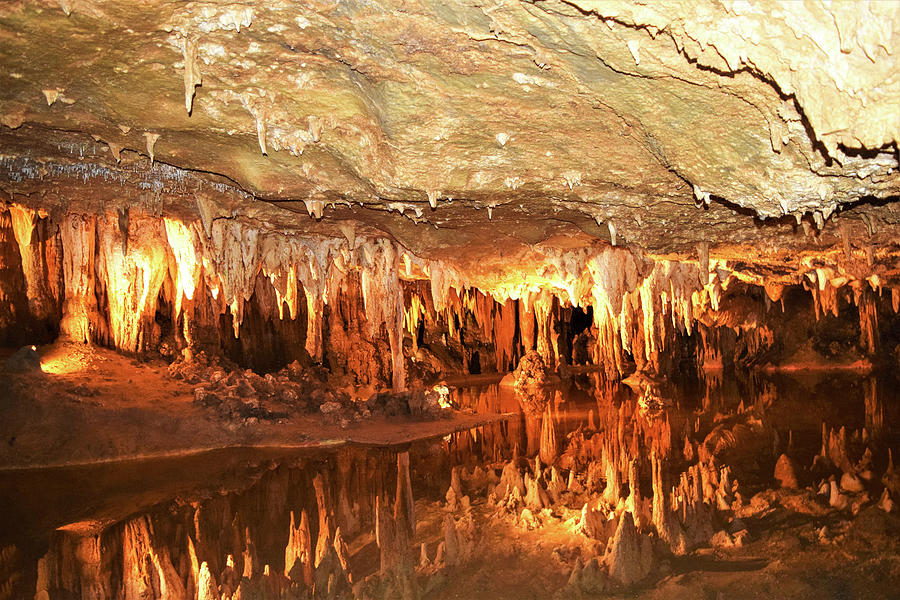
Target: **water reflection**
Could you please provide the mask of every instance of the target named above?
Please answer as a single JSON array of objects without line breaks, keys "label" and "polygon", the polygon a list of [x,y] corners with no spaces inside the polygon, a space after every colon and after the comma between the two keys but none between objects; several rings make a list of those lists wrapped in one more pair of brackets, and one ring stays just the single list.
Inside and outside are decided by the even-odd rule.
[{"label": "water reflection", "polygon": [[[0,474],[0,547],[15,549],[0,553],[11,597],[151,598],[214,598],[240,593],[242,598],[361,597],[419,597],[441,565],[458,558],[472,535],[465,524],[434,507],[456,486],[455,501],[478,488],[486,498],[498,483],[523,469],[521,505],[583,507],[581,537],[595,510],[611,516],[621,500],[639,530],[654,526],[664,540],[680,526],[695,546],[708,532],[691,530],[702,505],[732,511],[739,498],[770,484],[775,462],[783,452],[804,469],[819,455],[840,451],[854,465],[865,463],[880,474],[887,466],[889,449],[897,450],[897,383],[888,378],[816,375],[726,377],[714,374],[701,381],[654,387],[650,402],[645,388],[606,382],[598,375],[583,375],[547,391],[545,398],[522,403],[513,390],[496,385],[455,389],[453,399],[459,407],[481,413],[514,415],[474,429],[398,447],[347,447],[332,451],[292,452],[233,450],[186,458]],[[699,504],[686,501],[695,484]],[[677,508],[681,516],[670,522],[665,515]],[[638,490],[653,490],[653,496],[642,499]]]}]

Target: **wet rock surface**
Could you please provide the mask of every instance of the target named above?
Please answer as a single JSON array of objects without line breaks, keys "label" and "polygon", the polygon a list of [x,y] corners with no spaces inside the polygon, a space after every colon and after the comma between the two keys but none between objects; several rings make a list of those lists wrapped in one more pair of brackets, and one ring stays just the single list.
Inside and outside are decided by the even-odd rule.
[{"label": "wet rock surface", "polygon": [[[795,217],[813,227],[855,202],[896,196],[897,84],[888,76],[897,68],[896,8],[890,3],[789,5],[777,13],[755,6],[737,11],[706,1],[645,7],[628,2],[484,6],[453,2],[438,7],[416,2],[403,14],[380,2],[336,12],[330,5],[311,5],[302,17],[294,17],[284,2],[195,7],[155,0],[137,8],[121,2],[5,6],[2,16],[8,74],[1,96],[4,156],[14,157],[7,178],[16,185],[34,169],[52,171],[73,160],[90,160],[97,170],[141,165],[171,165],[316,218],[351,215],[358,223],[373,223],[410,243],[422,235],[416,224],[466,223],[435,234],[428,247],[475,245],[495,236],[520,249],[549,232],[586,230],[613,242],[634,241],[648,248],[688,248],[708,240],[790,238]],[[66,49],[46,48],[40,40],[69,38]],[[754,216],[778,222],[771,230],[754,226]],[[96,57],[97,45],[117,49],[116,55]],[[847,219],[864,229],[858,213]],[[515,227],[491,227],[493,219]]]}]

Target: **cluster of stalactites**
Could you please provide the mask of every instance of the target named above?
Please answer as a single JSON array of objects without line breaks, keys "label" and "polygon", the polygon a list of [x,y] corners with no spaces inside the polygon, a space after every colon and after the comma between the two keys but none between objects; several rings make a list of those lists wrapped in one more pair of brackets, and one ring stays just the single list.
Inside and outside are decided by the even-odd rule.
[{"label": "cluster of stalactites", "polygon": [[166,218],[166,229],[175,264],[175,278],[178,283],[178,297],[189,301],[201,276],[222,312],[228,307],[232,315],[235,337],[239,335],[245,304],[252,297],[257,275],[263,274],[275,290],[276,306],[264,307],[281,317],[297,318],[302,290],[307,306],[306,350],[314,361],[321,362],[324,353],[323,326],[325,306],[333,302],[344,286],[351,269],[359,272],[369,334],[375,338],[384,326],[391,344],[393,383],[396,390],[405,387],[405,371],[402,356],[402,331],[404,314],[399,279],[399,261],[403,250],[390,240],[355,237],[352,242],[346,239],[290,236],[265,230],[235,219],[220,219],[212,222],[210,236],[206,236],[199,220],[188,224]]},{"label": "cluster of stalactites", "polygon": [[622,375],[624,351],[630,352],[640,369],[658,370],[660,353],[666,350],[675,333],[691,334],[696,322],[709,311],[717,311],[720,300],[732,277],[729,271],[710,263],[708,258],[697,263],[662,260],[645,261],[629,250],[609,247],[588,260],[586,269],[591,278],[590,292],[597,337],[595,362],[603,366],[609,375]]},{"label": "cluster of stalactites", "polygon": [[[64,293],[54,292],[63,304],[61,331],[79,341],[105,341],[124,351],[139,352],[154,342],[154,318],[162,298],[189,344],[195,307],[199,303],[231,316],[235,336],[239,336],[245,310],[261,275],[273,286],[276,301],[260,308],[270,317],[297,319],[300,302],[306,299],[306,351],[315,362],[322,361],[324,311],[342,292],[362,294],[366,332],[375,338],[385,335],[390,342],[393,386],[400,390],[406,385],[403,351],[404,330],[410,334],[414,351],[421,322],[443,323],[450,338],[462,341],[461,329],[474,320],[479,338],[493,345],[497,371],[507,370],[524,353],[535,348],[550,366],[562,360],[559,338],[564,308],[592,306],[596,339],[594,360],[611,378],[623,373],[626,354],[630,354],[641,369],[660,370],[660,358],[678,334],[690,334],[699,320],[707,325],[734,276],[723,263],[710,259],[706,250],[697,263],[650,259],[623,247],[591,247],[546,254],[544,262],[522,276],[524,284],[508,287],[496,285],[484,292],[472,286],[478,283],[443,261],[421,259],[390,239],[357,236],[352,229],[339,238],[279,233],[243,218],[161,218],[123,209],[100,214],[68,212],[58,224]],[[804,283],[813,294],[817,315],[828,310],[837,314],[839,291],[848,285],[859,308],[863,344],[873,353],[878,345],[876,295],[881,282],[850,280],[820,268],[807,275]],[[49,218],[43,211],[12,204],[9,209],[30,299],[48,295],[37,260],[32,236],[37,220]],[[780,300],[784,289],[769,285],[764,289],[771,302]],[[411,290],[401,281],[426,280]],[[891,293],[895,311],[900,303],[900,293]]]},{"label": "cluster of stalactites", "polygon": [[[254,293],[257,277],[263,275],[275,289],[276,304],[261,308],[272,312],[267,316],[296,319],[302,290],[308,307],[306,349],[315,362],[323,359],[323,309],[342,289],[348,271],[359,271],[367,323],[371,335],[378,335],[383,325],[391,342],[394,387],[406,385],[402,358],[403,304],[399,282],[400,262],[406,251],[387,239],[353,239],[290,236],[268,231],[237,219],[218,219],[208,223],[147,215],[131,210],[119,210],[100,214],[67,212],[58,225],[64,290],[55,294],[63,299],[62,333],[77,341],[108,343],[122,351],[143,352],[154,340],[154,322],[161,298],[171,305],[174,323],[183,323],[183,337],[189,342],[194,305],[208,302],[222,314],[230,312],[236,338],[239,334],[246,304]],[[43,213],[14,204],[10,210],[30,297],[41,298],[41,286],[48,286],[46,271],[31,265],[35,252],[31,234],[37,219],[48,217]]]},{"label": "cluster of stalactites", "polygon": [[[276,305],[260,307],[281,318],[297,318],[301,297],[306,298],[307,318],[306,350],[315,362],[323,358],[323,311],[344,288],[350,271],[358,273],[368,334],[377,337],[385,331],[390,342],[394,388],[404,388],[403,331],[414,334],[424,317],[445,322],[450,338],[458,338],[468,315],[474,319],[481,337],[494,345],[497,370],[504,371],[524,352],[535,348],[550,365],[560,361],[559,334],[560,307],[593,305],[598,336],[595,360],[611,374],[622,373],[624,349],[651,367],[673,329],[690,331],[695,311],[716,306],[724,278],[704,276],[696,264],[646,260],[624,248],[581,249],[550,257],[534,274],[558,282],[553,285],[491,290],[490,295],[476,289],[454,268],[440,261],[422,260],[391,240],[350,235],[340,238],[286,235],[238,218],[184,220],[168,216],[161,218],[123,209],[102,214],[67,212],[60,224],[64,288],[62,332],[80,341],[105,341],[124,351],[138,352],[150,346],[161,291],[189,343],[195,304],[211,304],[221,314],[230,312],[235,335],[239,335],[246,304],[253,295],[258,275],[266,277],[275,290]],[[16,205],[10,209],[24,264],[35,219],[46,214]],[[400,279],[426,278],[429,284],[404,297]],[[30,290],[40,278],[25,269]]]},{"label": "cluster of stalactites", "polygon": [[[858,311],[861,336],[860,343],[869,355],[873,355],[880,349],[880,334],[878,322],[878,304],[883,290],[881,281],[877,274],[873,274],[865,279],[854,278],[845,274],[837,274],[831,268],[816,268],[806,273],[802,283],[812,296],[816,320],[829,313],[838,318],[842,299],[857,307]],[[900,288],[891,288],[891,304],[894,314],[900,310]]]},{"label": "cluster of stalactites", "polygon": [[[451,338],[463,343],[463,333],[468,315],[475,321],[477,337],[493,344],[496,361],[496,369],[501,372],[509,369],[515,359],[521,354],[520,343],[530,348],[528,339],[522,342],[517,323],[517,313],[519,306],[515,300],[507,299],[501,302],[477,289],[464,287],[460,290],[452,286],[442,297],[442,305],[436,302],[432,291],[434,288],[433,284],[425,288],[418,286],[408,294],[404,304],[406,313],[404,322],[407,330],[413,338],[413,347],[416,348],[416,333],[425,319],[433,323],[442,322],[446,324],[446,333]],[[432,267],[431,273],[439,272],[438,268]]]}]

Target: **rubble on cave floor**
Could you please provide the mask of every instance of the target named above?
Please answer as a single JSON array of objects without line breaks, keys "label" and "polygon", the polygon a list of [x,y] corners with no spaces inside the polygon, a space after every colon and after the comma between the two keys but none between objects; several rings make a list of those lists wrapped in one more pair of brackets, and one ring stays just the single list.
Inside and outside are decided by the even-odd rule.
[{"label": "rubble on cave floor", "polygon": [[216,448],[245,445],[286,446],[344,443],[354,440],[382,443],[444,433],[498,418],[497,412],[451,409],[448,386],[436,385],[400,392],[351,389],[355,396],[329,382],[320,367],[292,364],[276,372],[261,375],[238,366],[218,355],[199,352],[170,363],[157,356],[129,357],[97,345],[60,341],[27,352],[36,355],[38,368],[20,372],[5,369],[12,353],[0,359],[0,401],[5,419],[0,420],[0,461],[6,467],[34,467],[190,453]]},{"label": "rubble on cave floor", "polygon": [[281,421],[301,414],[319,414],[330,423],[346,428],[351,424],[375,417],[395,417],[404,416],[423,419],[434,419],[449,415],[444,411],[450,407],[440,403],[445,394],[445,386],[438,385],[428,389],[420,387],[404,392],[383,391],[369,393],[368,398],[358,398],[359,390],[344,390],[336,388],[329,379],[327,370],[314,366],[302,366],[297,360],[274,373],[259,374],[249,369],[241,369],[230,361],[201,352],[186,359],[180,359],[168,365],[168,373],[172,378],[193,385],[194,402],[227,422],[252,425],[261,421]]}]

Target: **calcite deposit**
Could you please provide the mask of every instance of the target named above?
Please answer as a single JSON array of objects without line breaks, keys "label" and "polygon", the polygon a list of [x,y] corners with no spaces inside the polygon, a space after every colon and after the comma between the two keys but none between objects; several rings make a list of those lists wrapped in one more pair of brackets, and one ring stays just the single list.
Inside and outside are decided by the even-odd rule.
[{"label": "calcite deposit", "polygon": [[[0,484],[4,469],[156,457],[227,448],[300,447],[334,453],[247,471],[241,485],[213,496],[148,483],[148,497],[54,517],[15,537],[0,528],[0,600],[24,589],[40,598],[449,598],[445,582],[458,574],[482,597],[527,597],[533,589],[520,585],[501,593],[478,577],[507,560],[562,598],[620,594],[673,581],[765,533],[760,552],[793,550],[766,518],[793,509],[804,524],[803,547],[852,541],[895,510],[900,484],[893,462],[894,372],[900,360],[900,3],[874,1],[603,0],[327,1],[19,0],[0,4]],[[896,547],[876,541],[884,551],[877,575],[898,579]],[[850,419],[830,413],[842,389],[861,403]],[[442,436],[445,446],[418,457],[412,439]],[[355,442],[396,445],[352,456],[335,448]],[[816,387],[807,406],[786,410],[784,397]],[[836,390],[809,381],[839,374],[855,383]],[[38,529],[41,545],[18,548]]]},{"label": "calcite deposit", "polygon": [[[742,4],[514,3],[356,6],[155,2],[125,9],[114,1],[7,4],[0,15],[5,83],[0,94],[0,174],[19,257],[28,302],[3,283],[21,318],[5,317],[1,330],[46,328],[134,353],[153,349],[167,333],[185,347],[210,337],[224,314],[239,338],[249,302],[262,319],[305,319],[298,337],[312,362],[345,363],[357,379],[406,388],[408,350],[418,351],[418,327],[444,313],[448,338],[467,328],[461,311],[471,311],[494,351],[490,359],[478,353],[478,368],[509,369],[523,352],[535,349],[553,367],[560,359],[560,324],[570,307],[592,308],[596,334],[593,360],[611,375],[623,373],[625,353],[641,368],[661,370],[672,335],[692,333],[697,324],[755,330],[760,316],[718,310],[729,289],[750,285],[776,303],[792,285],[810,289],[817,314],[849,301],[858,306],[868,353],[878,349],[876,296],[896,282],[897,266],[892,198],[897,196],[898,88],[894,77],[898,12],[891,3],[748,6]],[[364,367],[347,356],[360,337],[370,341],[360,350],[379,366]],[[335,305],[351,295],[352,309],[336,322]],[[477,354],[463,347],[463,362],[470,367]]]}]

